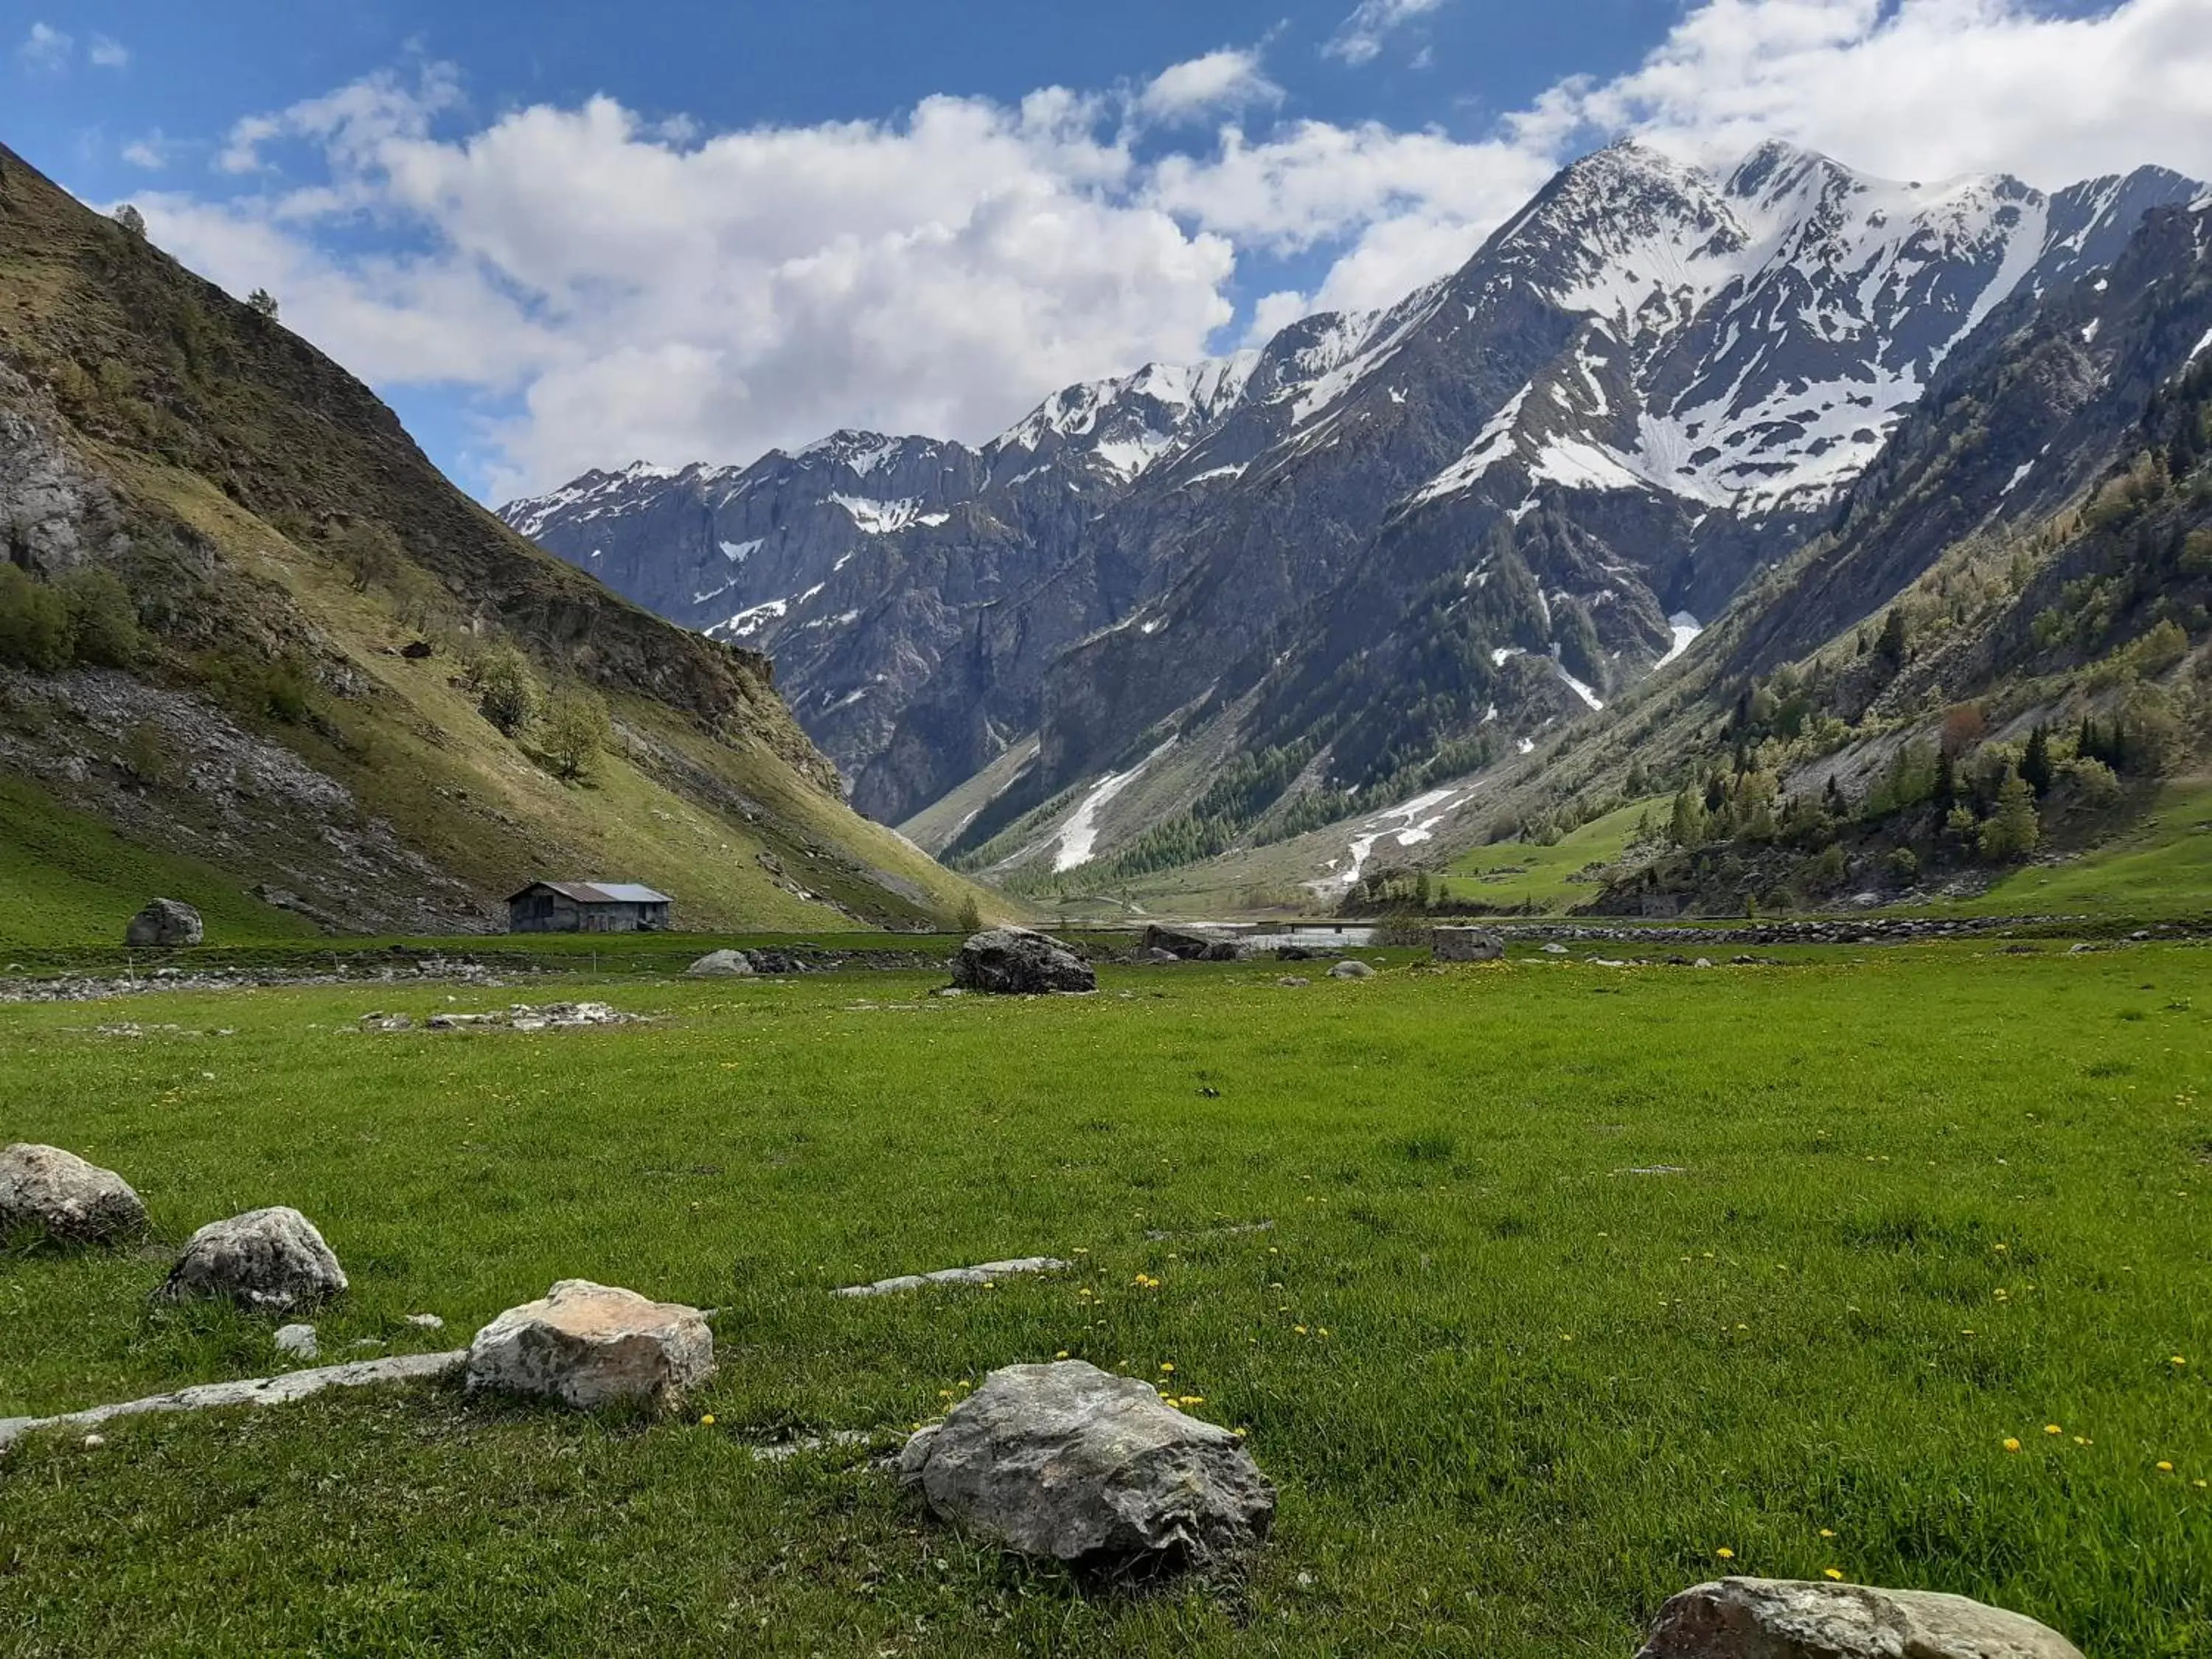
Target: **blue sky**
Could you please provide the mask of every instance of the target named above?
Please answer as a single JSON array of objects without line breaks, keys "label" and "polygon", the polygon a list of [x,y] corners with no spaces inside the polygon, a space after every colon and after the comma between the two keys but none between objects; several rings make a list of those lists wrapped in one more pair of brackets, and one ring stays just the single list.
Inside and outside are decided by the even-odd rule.
[{"label": "blue sky", "polygon": [[850,423],[983,438],[1060,383],[1242,345],[1310,308],[1383,304],[1455,264],[1562,161],[1622,135],[1717,165],[1770,133],[1814,145],[1867,171],[1918,177],[2005,168],[2045,186],[2149,160],[2211,174],[2212,0],[2035,5],[2025,0],[1218,0],[1211,4],[811,0],[805,4],[195,1],[0,0],[0,137],[91,203],[137,202],[163,246],[236,292],[266,284],[284,301],[284,319],[374,383],[461,484],[491,499],[632,459],[738,460]]}]

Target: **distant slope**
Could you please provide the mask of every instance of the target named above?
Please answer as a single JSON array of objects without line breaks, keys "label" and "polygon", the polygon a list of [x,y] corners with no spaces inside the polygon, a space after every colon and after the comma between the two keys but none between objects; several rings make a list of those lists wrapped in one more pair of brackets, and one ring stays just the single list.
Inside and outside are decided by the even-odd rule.
[{"label": "distant slope", "polygon": [[[542,875],[641,879],[675,894],[679,926],[763,927],[938,923],[975,897],[974,889],[841,801],[836,773],[788,717],[764,659],[663,623],[515,535],[443,480],[373,393],[295,336],[184,270],[127,228],[93,215],[11,153],[0,149],[0,769],[148,849],[188,857],[325,928],[424,933],[503,925],[502,893]],[[488,717],[489,684],[523,680],[571,711],[607,710],[606,740],[580,777],[566,777],[549,720],[506,733]],[[36,631],[54,613],[68,617],[56,642]]]}]

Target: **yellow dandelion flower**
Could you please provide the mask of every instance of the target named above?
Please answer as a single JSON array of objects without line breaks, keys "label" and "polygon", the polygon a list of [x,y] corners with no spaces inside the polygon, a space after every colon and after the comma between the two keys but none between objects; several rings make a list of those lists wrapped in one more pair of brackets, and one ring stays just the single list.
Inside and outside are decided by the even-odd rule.
[{"label": "yellow dandelion flower", "polygon": [[1722,1560],[1733,1560],[1735,1553],[1729,1547],[1720,1547],[1714,1551],[1716,1558]]},{"label": "yellow dandelion flower", "polygon": [[2173,1473],[2174,1465],[2169,1461],[2160,1460],[2155,1466],[2158,1471],[2161,1473]]},{"label": "yellow dandelion flower", "polygon": [[1841,1582],[1844,1575],[1839,1569],[1833,1567],[1824,1568],[1824,1577],[1831,1581]]},{"label": "yellow dandelion flower", "polygon": [[2003,1449],[2009,1453],[2018,1453],[2021,1449],[2021,1443],[2015,1437],[2007,1437],[2003,1442]]},{"label": "yellow dandelion flower", "polygon": [[1056,1352],[1055,1359],[1063,1360],[1069,1358],[1069,1351],[1063,1349]]},{"label": "yellow dandelion flower", "polygon": [[2188,1363],[2185,1357],[2178,1354],[2171,1357],[2170,1364],[2176,1367],[2185,1367]]},{"label": "yellow dandelion flower", "polygon": [[2057,1436],[2063,1432],[2062,1426],[2055,1423],[2045,1425],[2044,1432],[2049,1436]]},{"label": "yellow dandelion flower", "polygon": [[713,1413],[708,1413],[702,1416],[700,1422],[702,1426],[713,1427],[717,1420]]},{"label": "yellow dandelion flower", "polygon": [[1835,1531],[1830,1528],[1824,1528],[1820,1529],[1819,1535],[1824,1539],[1833,1539],[1838,1535]]},{"label": "yellow dandelion flower", "polygon": [[1303,1336],[1309,1334],[1308,1328],[1304,1325],[1295,1325],[1293,1328],[1295,1333]]},{"label": "yellow dandelion flower", "polygon": [[1161,1362],[1159,1369],[1164,1374],[1171,1374],[1175,1371],[1176,1368],[1172,1362]]}]

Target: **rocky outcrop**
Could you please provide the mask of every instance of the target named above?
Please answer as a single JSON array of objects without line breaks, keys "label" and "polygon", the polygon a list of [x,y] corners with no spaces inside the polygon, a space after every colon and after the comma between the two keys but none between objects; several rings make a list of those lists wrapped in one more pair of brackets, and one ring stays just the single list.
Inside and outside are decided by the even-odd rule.
[{"label": "rocky outcrop", "polygon": [[19,1143],[0,1150],[0,1234],[30,1229],[65,1242],[95,1242],[143,1231],[149,1218],[140,1197],[121,1176],[62,1149],[38,1144]]},{"label": "rocky outcrop", "polygon": [[1431,945],[1434,959],[1439,962],[1483,962],[1501,959],[1504,950],[1504,939],[1490,930],[1474,927],[1448,927],[1432,929]]},{"label": "rocky outcrop", "polygon": [[1674,1597],[1662,1608],[1638,1659],[2083,1659],[2079,1650],[2063,1637],[2031,1619],[1955,1595],[1832,1583],[1730,1578],[1697,1586]]},{"label": "rocky outcrop", "polygon": [[311,1308],[344,1292],[349,1284],[338,1261],[315,1226],[296,1209],[273,1206],[204,1225],[193,1235],[163,1285],[154,1293],[158,1300],[177,1302],[199,1297],[220,1297],[252,1309],[278,1311]]},{"label": "rocky outcrop", "polygon": [[692,963],[686,971],[689,975],[697,977],[732,977],[753,975],[756,970],[750,958],[744,952],[732,949],[723,949],[710,952]]},{"label": "rocky outcrop", "polygon": [[171,948],[193,946],[203,943],[204,924],[198,909],[180,901],[157,897],[131,918],[126,928],[125,942],[127,946]]},{"label": "rocky outcrop", "polygon": [[966,941],[952,963],[953,984],[961,988],[996,994],[1035,994],[1053,992],[1080,993],[1096,990],[1095,971],[1063,942],[1042,933],[1023,928],[1004,927],[979,932]]},{"label": "rocky outcrop", "polygon": [[938,1516],[973,1528],[1020,1554],[1053,1559],[1091,1570],[1140,1575],[1223,1561],[1263,1540],[1274,1516],[1274,1492],[1235,1433],[1186,1415],[1140,1381],[1113,1376],[1079,1360],[1000,1369],[939,1425],[915,1433],[900,1455],[899,1473]]},{"label": "rocky outcrop", "polygon": [[543,1298],[506,1311],[477,1333],[469,1350],[466,1379],[468,1389],[552,1400],[582,1410],[619,1402],[664,1408],[711,1376],[714,1367],[713,1335],[699,1310],[678,1304],[655,1303],[631,1291],[574,1279],[557,1282]]}]

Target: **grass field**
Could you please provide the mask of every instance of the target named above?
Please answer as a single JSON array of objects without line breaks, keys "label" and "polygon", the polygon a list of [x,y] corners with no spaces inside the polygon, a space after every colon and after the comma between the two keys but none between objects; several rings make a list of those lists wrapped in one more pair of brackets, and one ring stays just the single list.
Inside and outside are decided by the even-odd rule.
[{"label": "grass field", "polygon": [[1632,842],[1639,819],[1648,815],[1663,823],[1668,803],[1662,799],[1634,803],[1584,824],[1550,846],[1518,842],[1493,843],[1472,848],[1452,862],[1439,885],[1443,896],[1504,909],[1527,909],[1547,915],[1562,914],[1595,897],[1600,889],[1590,881],[1576,879],[1588,866],[1617,862]]},{"label": "grass field", "polygon": [[[2069,956],[1959,947],[1803,954],[1778,968],[1618,970],[1537,960],[1279,988],[1275,967],[1109,970],[1100,997],[1030,1001],[932,999],[933,975],[877,973],[700,986],[631,981],[605,994],[656,1024],[588,1032],[358,1035],[359,1014],[495,1004],[503,995],[434,987],[145,996],[121,1003],[0,1008],[0,1135],[70,1145],[137,1182],[166,1240],[252,1205],[294,1202],[319,1222],[354,1277],[354,1293],[319,1318],[326,1354],[435,1346],[568,1275],[716,1308],[720,1376],[681,1419],[651,1425],[482,1405],[428,1386],[250,1413],[118,1424],[98,1450],[50,1433],[0,1457],[0,1651],[176,1653],[1403,1654],[1624,1659],[1668,1593],[1723,1569],[1941,1588],[2022,1608],[2066,1630],[2093,1659],[2212,1654],[2212,950],[2177,944]],[[1203,1396],[1194,1413],[1240,1427],[1282,1493],[1275,1539],[1243,1579],[1133,1598],[1089,1592],[924,1522],[857,1448],[757,1462],[748,1444],[840,1428],[896,1438],[999,1364],[1066,1352]],[[156,1255],[34,1252],[0,1259],[0,1414],[60,1410],[275,1366],[266,1321],[147,1307]],[[1033,1252],[1075,1258],[1075,1273],[857,1303],[827,1295],[839,1283]]]}]

